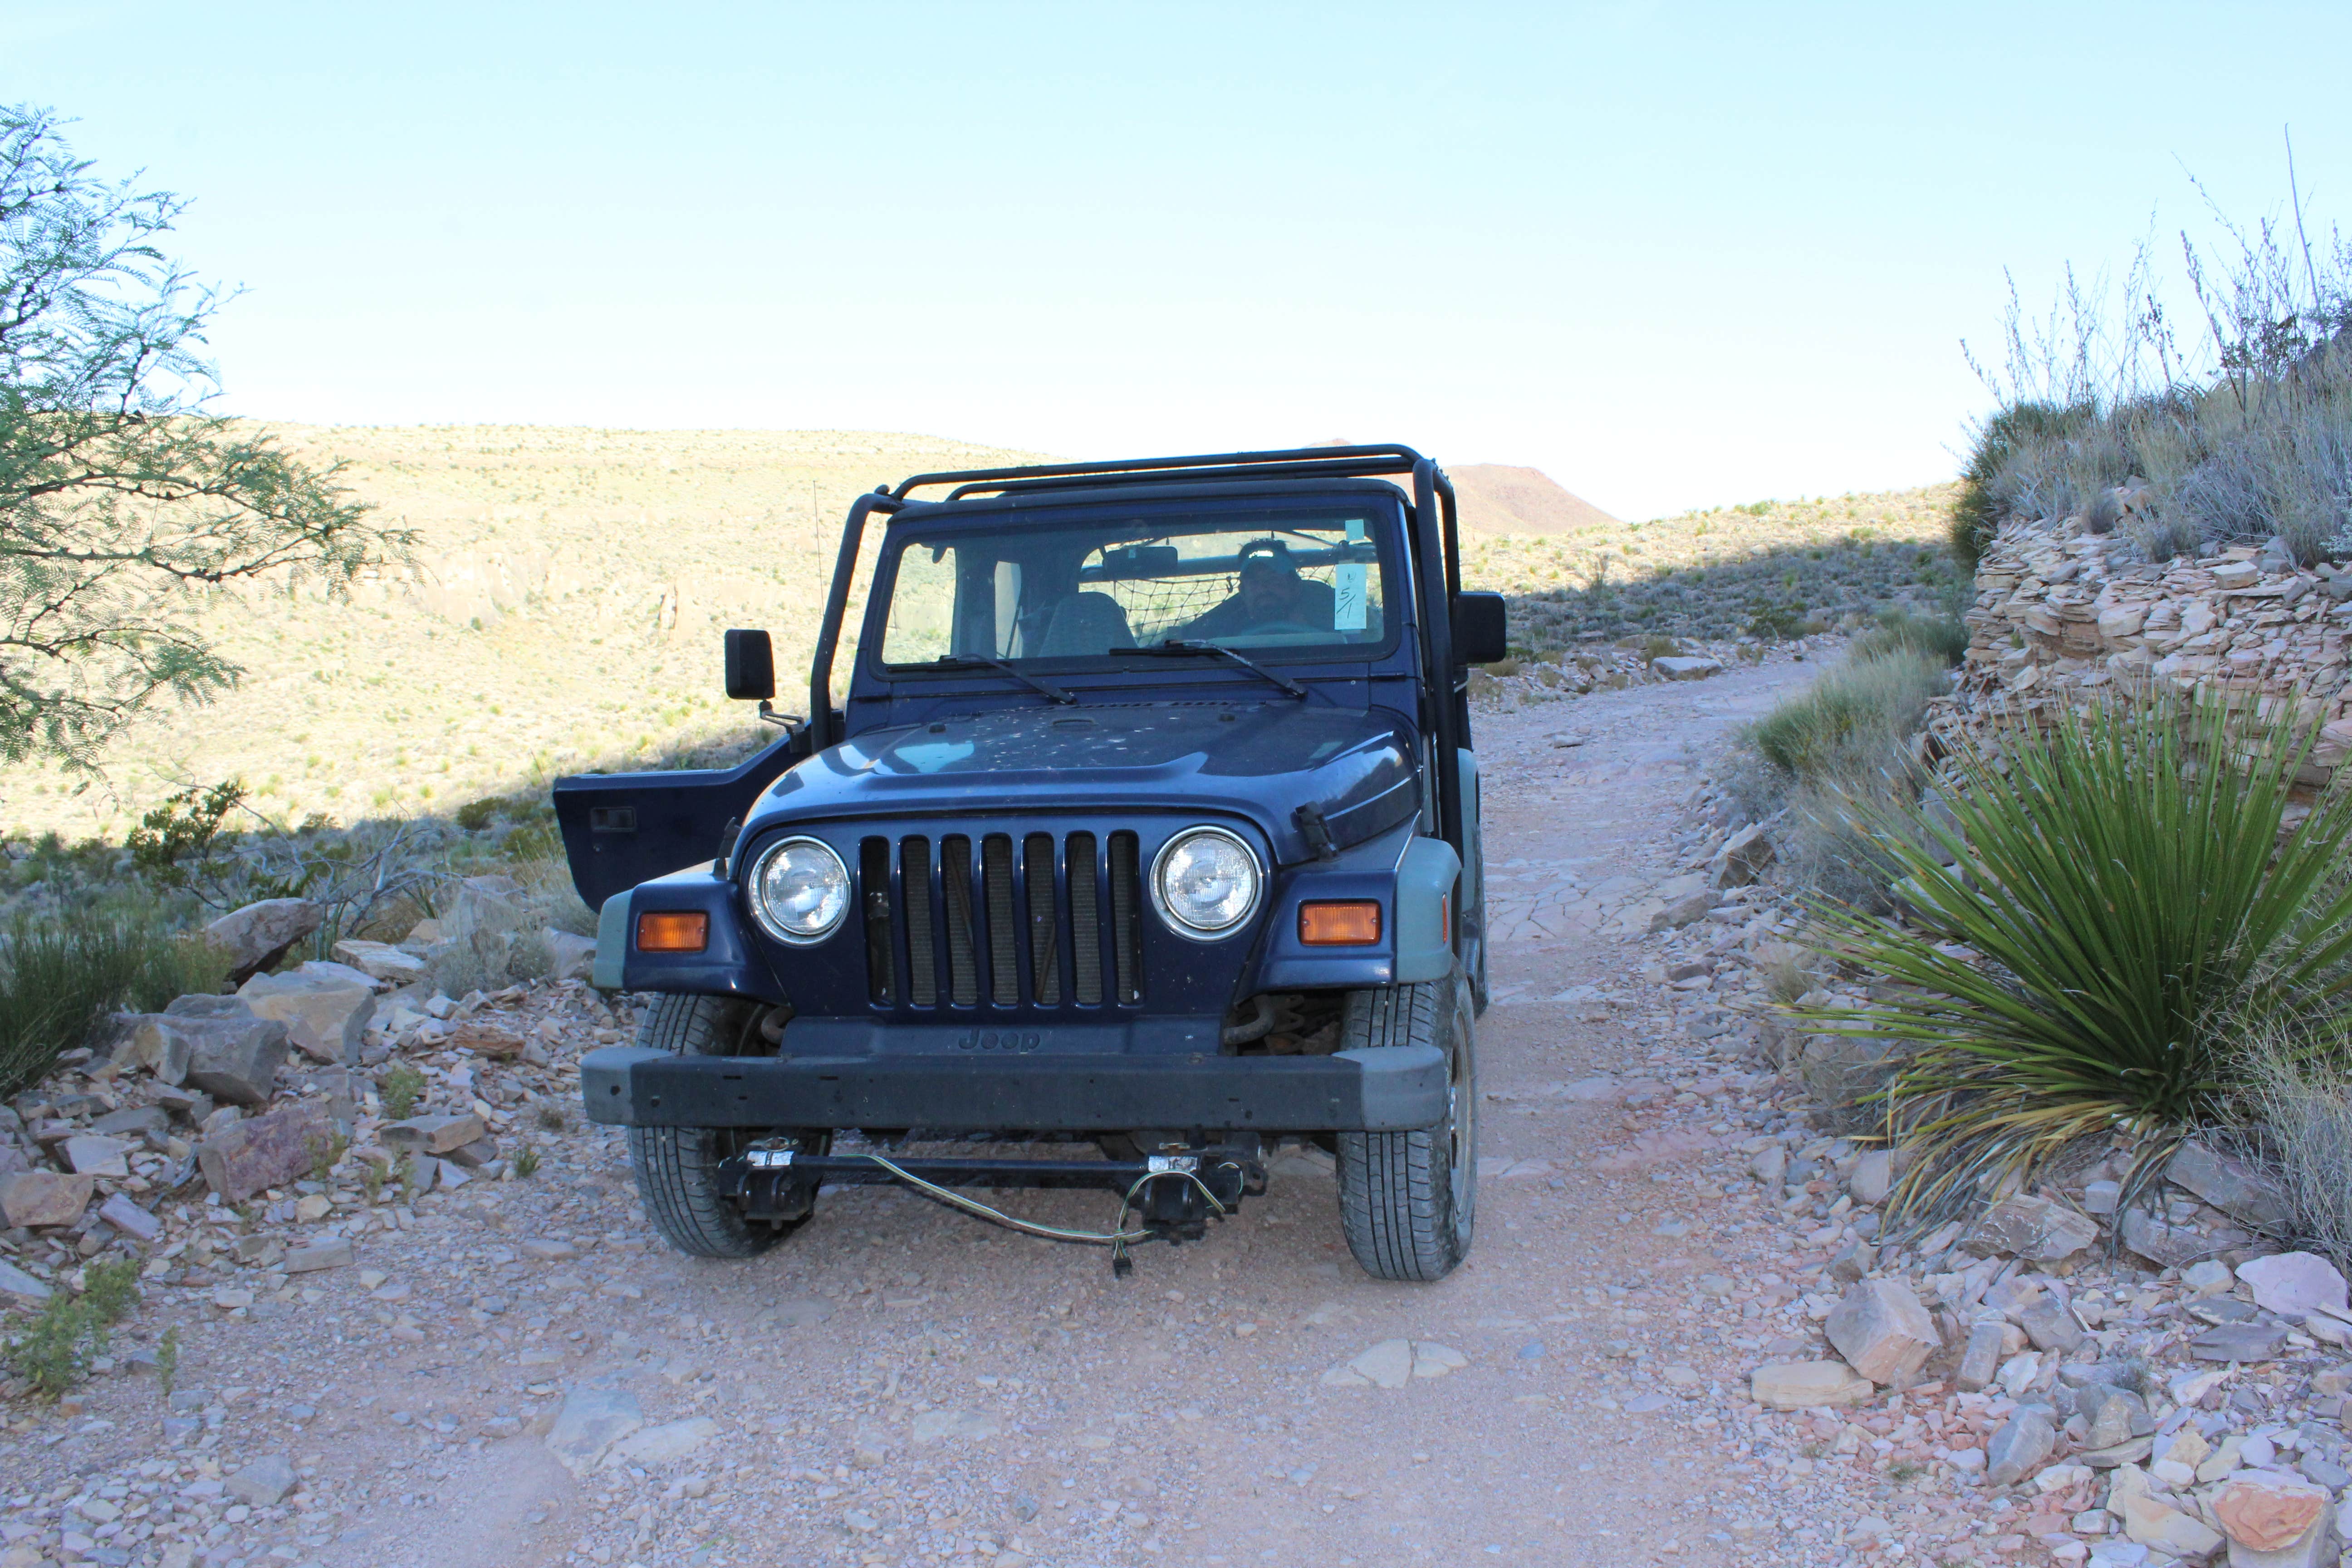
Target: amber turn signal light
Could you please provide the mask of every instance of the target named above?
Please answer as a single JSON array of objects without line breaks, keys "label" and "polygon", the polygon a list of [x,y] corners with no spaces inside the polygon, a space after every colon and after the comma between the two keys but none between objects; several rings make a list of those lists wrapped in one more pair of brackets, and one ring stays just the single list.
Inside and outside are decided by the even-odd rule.
[{"label": "amber turn signal light", "polygon": [[708,947],[709,916],[702,911],[671,911],[639,913],[636,927],[636,948],[642,952],[703,952]]},{"label": "amber turn signal light", "polygon": [[1310,901],[1300,905],[1298,926],[1300,942],[1307,945],[1360,945],[1375,943],[1381,939],[1381,907],[1376,900]]}]

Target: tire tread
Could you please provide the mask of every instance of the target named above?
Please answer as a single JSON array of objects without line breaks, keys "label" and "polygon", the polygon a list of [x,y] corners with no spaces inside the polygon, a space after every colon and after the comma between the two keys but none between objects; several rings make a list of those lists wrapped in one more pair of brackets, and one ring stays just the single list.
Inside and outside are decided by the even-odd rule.
[{"label": "tire tread", "polygon": [[[1413,1131],[1343,1133],[1339,1136],[1338,1168],[1343,1235],[1360,1266],[1376,1279],[1428,1282],[1444,1277],[1460,1263],[1467,1246],[1454,1222],[1459,1195],[1453,1193],[1446,1128]],[[1442,981],[1406,984],[1352,994],[1342,1016],[1342,1050],[1419,1044],[1450,1047],[1452,1024],[1460,1009],[1465,981],[1457,974]]]},{"label": "tire tread", "polygon": [[[658,1231],[676,1249],[696,1257],[745,1258],[765,1252],[786,1234],[781,1227],[749,1223],[718,1190],[717,1170],[727,1156],[719,1131],[709,1128],[641,1127],[628,1130],[631,1163],[643,1208]],[[642,1047],[681,1054],[728,1055],[722,1027],[735,1004],[724,997],[665,994],[659,997],[639,1023],[637,1043]]]}]

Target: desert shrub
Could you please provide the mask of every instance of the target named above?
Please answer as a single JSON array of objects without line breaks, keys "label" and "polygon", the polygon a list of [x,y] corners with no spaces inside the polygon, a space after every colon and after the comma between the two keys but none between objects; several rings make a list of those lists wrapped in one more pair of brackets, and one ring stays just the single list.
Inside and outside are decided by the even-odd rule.
[{"label": "desert shrub", "polygon": [[11,1094],[43,1077],[64,1050],[96,1044],[108,1015],[119,1009],[159,1011],[177,995],[218,990],[226,972],[226,962],[199,939],[173,928],[152,907],[132,906],[110,910],[88,906],[37,916],[22,909],[11,917],[0,940],[0,1097]]},{"label": "desert shrub", "polygon": [[479,831],[488,827],[503,813],[508,804],[503,797],[493,796],[475,800],[459,806],[453,816],[458,826],[468,831]]},{"label": "desert shrub", "polygon": [[468,898],[461,889],[443,910],[443,942],[435,949],[431,960],[436,983],[450,995],[461,995],[471,990],[489,991],[549,975],[555,966],[551,933],[558,931],[593,938],[597,931],[596,916],[576,894],[565,860],[545,854],[507,867],[517,890],[498,898]]},{"label": "desert shrub", "polygon": [[1813,896],[1872,913],[1884,913],[1895,908],[1892,889],[1904,874],[1902,864],[1886,847],[1885,823],[1904,821],[1916,790],[1909,772],[1891,772],[1878,778],[1838,786],[1805,786],[1792,792],[1772,836],[1782,877],[1789,884]]},{"label": "desert shrub", "polygon": [[2299,1236],[2332,1257],[2340,1266],[2352,1267],[2352,1047],[2339,1022],[2315,1028],[2255,1027],[2243,1047],[2245,1086],[2238,1106],[2250,1141],[2278,1183],[2294,1214]]},{"label": "desert shrub", "polygon": [[1857,635],[1848,648],[1848,658],[1864,662],[1904,652],[1930,655],[1948,666],[1957,664],[1969,648],[1969,630],[1957,616],[1947,614],[1924,614],[1891,605],[1878,612],[1874,625]]},{"label": "desert shrub", "polygon": [[413,1114],[425,1089],[425,1081],[420,1070],[409,1064],[402,1063],[384,1074],[378,1085],[380,1101],[387,1120],[395,1121],[407,1120]]},{"label": "desert shrub", "polygon": [[1857,1009],[1800,1010],[1816,1027],[1914,1045],[1917,1048],[1885,1096],[1889,1131],[1923,1150],[1900,1194],[1906,1209],[1926,1213],[1979,1178],[2011,1172],[2025,1179],[2074,1139],[2122,1130],[2153,1141],[2215,1116],[2239,1072],[2223,1019],[2290,1019],[2331,1006],[2352,982],[2352,889],[2336,874],[2352,821],[2352,794],[2335,794],[2287,828],[2290,788],[2309,741],[2284,731],[2235,731],[2219,707],[2188,727],[2170,705],[2112,706],[1956,759],[1962,786],[1944,797],[1945,822],[1883,819],[1880,845],[1906,873],[1898,888],[1916,923],[1909,928],[1824,906],[1821,919],[1838,955],[1892,987],[1884,999]]},{"label": "desert shrub", "polygon": [[1941,658],[1914,651],[1890,650],[1876,658],[1847,661],[1828,670],[1802,692],[1781,701],[1746,731],[1743,742],[1794,785],[1834,786],[1883,777],[1906,753],[1908,738],[1919,729],[1929,700],[1949,689],[1949,679]]},{"label": "desert shrub", "polygon": [[7,1358],[10,1368],[40,1395],[55,1400],[86,1377],[92,1359],[106,1352],[112,1327],[136,1305],[139,1265],[130,1258],[94,1262],[84,1271],[84,1290],[79,1295],[60,1287],[8,1347]]},{"label": "desert shrub", "polygon": [[2000,523],[2010,513],[2047,497],[2029,497],[2012,468],[2021,450],[2038,450],[2061,443],[2095,416],[2094,408],[2082,405],[2062,406],[2028,399],[2008,405],[1979,425],[1952,510],[1950,543],[1955,557],[1973,569]]},{"label": "desert shrub", "polygon": [[343,829],[316,820],[294,826],[274,820],[255,808],[240,780],[182,792],[152,808],[125,842],[131,868],[150,888],[187,896],[211,909],[227,910],[261,899],[305,897],[323,906],[323,923],[310,942],[313,956],[326,957],[344,936],[383,935],[386,915],[419,905],[446,879],[446,827],[433,822],[372,822]]},{"label": "desert shrub", "polygon": [[[1972,561],[2002,521],[2080,516],[2093,532],[2119,529],[2151,560],[2164,560],[2206,544],[2260,543],[2276,536],[2304,563],[2352,552],[2352,248],[2340,235],[2311,236],[2298,210],[2290,228],[2266,221],[2249,230],[2222,222],[2226,243],[2217,257],[2184,241],[2189,282],[2209,329],[2200,342],[2177,342],[2143,247],[2116,300],[2070,273],[2047,322],[2026,321],[2013,298],[2005,325],[2006,370],[1983,376],[2000,400],[1999,411],[1980,425],[1952,519],[1954,550]],[[2116,489],[2132,491],[2127,511]]]}]

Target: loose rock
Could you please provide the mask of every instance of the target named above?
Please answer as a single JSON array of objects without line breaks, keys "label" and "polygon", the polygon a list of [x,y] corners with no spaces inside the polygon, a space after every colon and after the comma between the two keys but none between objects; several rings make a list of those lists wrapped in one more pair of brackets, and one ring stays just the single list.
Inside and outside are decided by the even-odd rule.
[{"label": "loose rock", "polygon": [[289,1457],[275,1454],[254,1461],[224,1479],[224,1487],[226,1493],[255,1508],[275,1507],[298,1483],[298,1477]]},{"label": "loose rock", "polygon": [[1760,1367],[1751,1374],[1750,1397],[1769,1408],[1788,1411],[1821,1406],[1847,1407],[1867,1403],[1875,1395],[1875,1384],[1852,1368],[1839,1362],[1815,1361]]},{"label": "loose rock", "polygon": [[365,1028],[375,1006],[373,985],[365,975],[347,978],[352,973],[339,966],[308,964],[291,973],[255,975],[237,993],[257,1016],[283,1023],[291,1044],[309,1057],[323,1062],[357,1062]]},{"label": "loose rock", "polygon": [[230,1203],[241,1202],[259,1191],[290,1182],[310,1170],[318,1150],[328,1145],[333,1131],[323,1103],[316,1100],[287,1104],[263,1116],[242,1121],[206,1140],[196,1150],[199,1167],[212,1190]]},{"label": "loose rock", "polygon": [[95,1176],[33,1171],[0,1174],[0,1215],[10,1226],[51,1226],[71,1225],[80,1218],[95,1189]]},{"label": "loose rock", "polygon": [[1940,1342],[1932,1319],[1913,1291],[1888,1279],[1862,1281],[1848,1291],[1831,1313],[1824,1328],[1830,1342],[1856,1371],[1881,1385],[1915,1376]]},{"label": "loose rock", "polygon": [[239,983],[281,958],[294,942],[315,932],[324,921],[324,908],[308,899],[288,898],[261,900],[243,907],[209,923],[205,929],[205,938],[230,961],[231,979]]}]

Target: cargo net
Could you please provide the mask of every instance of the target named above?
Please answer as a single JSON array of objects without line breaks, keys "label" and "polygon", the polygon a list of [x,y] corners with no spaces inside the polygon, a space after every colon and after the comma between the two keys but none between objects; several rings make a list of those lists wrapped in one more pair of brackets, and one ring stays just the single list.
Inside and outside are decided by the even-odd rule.
[{"label": "cargo net", "polygon": [[1161,579],[1143,578],[1113,581],[1104,586],[1126,614],[1129,628],[1138,644],[1147,646],[1181,636],[1191,624],[1237,592],[1238,575],[1232,574],[1180,576]]}]

